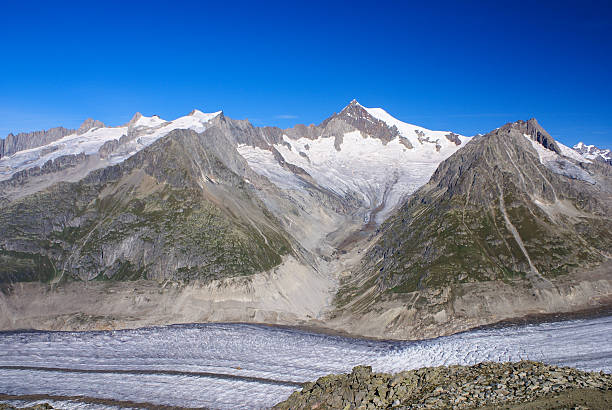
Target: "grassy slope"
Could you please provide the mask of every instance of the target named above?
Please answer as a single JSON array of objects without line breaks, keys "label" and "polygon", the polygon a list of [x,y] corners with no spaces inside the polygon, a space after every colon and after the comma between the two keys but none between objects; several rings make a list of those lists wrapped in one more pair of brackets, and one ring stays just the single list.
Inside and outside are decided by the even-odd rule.
[{"label": "grassy slope", "polygon": [[[599,264],[612,249],[612,222],[610,218],[595,211],[599,200],[594,188],[584,182],[571,180],[552,173],[542,165],[524,137],[503,129],[472,142],[442,163],[429,183],[414,194],[407,203],[381,227],[379,240],[363,259],[362,271],[358,280],[347,280],[336,298],[336,305],[341,308],[356,298],[363,298],[356,308],[362,308],[387,295],[407,293],[426,288],[436,288],[457,283],[497,280],[509,281],[528,277],[531,271],[528,261],[505,221],[499,197],[501,192],[504,207],[512,224],[516,229],[534,266],[545,279],[569,273],[577,267],[585,268]],[[551,215],[536,204],[534,198],[550,204],[559,199],[571,204],[576,213]],[[557,186],[555,198],[544,178]]]},{"label": "grassy slope", "polygon": [[[166,138],[146,152],[142,152],[115,169],[117,175],[100,178],[102,171],[77,183],[60,183],[45,191],[23,198],[0,209],[0,230],[5,246],[0,245],[0,282],[31,281],[49,281],[56,277],[123,280],[143,278],[192,280],[244,275],[266,270],[279,264],[283,255],[291,252],[291,247],[272,217],[254,196],[240,177],[224,166],[223,162],[198,143],[196,135],[189,134]],[[105,261],[105,252],[119,252],[116,262],[109,266]],[[210,169],[193,169],[203,162],[204,155]],[[247,216],[241,215],[234,207],[243,207]],[[134,252],[131,248],[143,248],[142,252]],[[200,180],[202,172],[209,178]]]}]

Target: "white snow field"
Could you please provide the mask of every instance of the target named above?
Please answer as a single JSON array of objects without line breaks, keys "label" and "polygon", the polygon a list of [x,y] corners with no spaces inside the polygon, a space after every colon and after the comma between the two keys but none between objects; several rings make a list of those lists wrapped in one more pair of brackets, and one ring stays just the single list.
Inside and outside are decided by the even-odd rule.
[{"label": "white snow field", "polygon": [[585,162],[590,163],[591,161],[572,149],[558,142],[555,142],[560,149],[561,155],[546,148],[534,140],[527,134],[522,134],[531,144],[536,151],[539,157],[541,163],[553,172],[574,179],[578,179],[593,184],[596,182],[587,171],[577,166],[566,158],[569,158],[579,162]]},{"label": "white snow field", "polygon": [[[321,186],[342,196],[355,192],[370,210],[383,205],[376,216],[377,222],[381,222],[407,197],[428,181],[440,163],[466,144],[472,138],[454,134],[461,145],[457,145],[446,137],[450,131],[433,131],[397,120],[381,108],[364,108],[369,114],[391,126],[397,126],[400,136],[384,144],[379,138],[365,137],[358,131],[348,132],[343,135],[343,140],[338,150],[334,145],[335,139],[331,137],[305,138],[293,139],[283,135],[283,143],[273,144],[286,161],[302,168]],[[301,189],[302,184],[297,177],[280,166],[270,151],[247,145],[240,145],[237,150],[247,161],[250,167],[258,173],[265,176],[282,189]],[[411,148],[402,143],[402,139],[409,140]]]},{"label": "white snow field", "polygon": [[608,149],[602,149],[598,148],[593,145],[587,145],[582,142],[580,142],[572,148],[586,159],[590,160],[594,160],[598,158],[608,161],[612,160],[612,150]]},{"label": "white snow field", "polygon": [[[61,156],[81,154],[90,155],[96,154],[102,145],[109,141],[118,140],[129,132],[130,128],[126,125],[117,127],[105,127],[93,128],[82,134],[73,133],[49,144],[31,149],[19,151],[9,156],[0,158],[0,181],[8,179],[17,172],[38,166],[42,167],[47,161],[56,159]],[[130,129],[140,134],[130,143],[128,152],[112,156],[106,165],[111,165],[119,163],[176,129],[192,129],[197,132],[204,131],[207,123],[222,112],[204,113],[195,109],[189,115],[181,117],[173,121],[165,121],[157,116],[147,117],[136,114]]]},{"label": "white snow field", "polygon": [[[366,209],[378,209],[375,222],[382,222],[403,199],[427,182],[439,164],[472,139],[455,133],[453,142],[448,137],[450,131],[432,131],[425,128],[403,122],[393,117],[381,108],[363,108],[372,116],[399,130],[400,135],[385,144],[380,139],[362,135],[359,131],[345,133],[338,151],[334,145],[335,138],[327,137],[292,139],[285,135],[282,143],[274,145],[287,162],[299,166],[308,172],[317,184],[342,196],[357,194]],[[82,134],[74,133],[43,146],[21,151],[0,159],[0,181],[10,179],[14,174],[37,166],[42,167],[46,162],[67,155],[95,155],[105,143],[125,137],[120,150],[98,160],[91,170],[120,163],[174,130],[179,129],[190,129],[199,133],[205,131],[209,121],[219,115],[221,111],[209,113],[194,110],[190,114],[171,121],[164,120],[157,116],[148,117],[136,114],[130,123],[117,127],[105,127],[93,128]],[[294,174],[281,166],[270,151],[248,145],[238,145],[237,150],[255,171],[265,176],[282,189],[301,189],[304,183]]]},{"label": "white snow field", "polygon": [[[612,317],[596,318],[475,330],[450,336],[415,342],[375,341],[317,334],[284,328],[237,324],[181,325],[131,330],[91,332],[0,332],[0,392],[13,395],[44,394],[55,396],[80,396],[132,401],[163,405],[228,409],[269,407],[289,396],[291,392],[299,388],[295,383],[313,380],[325,374],[348,372],[357,364],[370,364],[375,371],[395,372],[427,366],[458,364],[472,364],[483,361],[513,361],[528,359],[586,370],[612,372]],[[97,406],[63,400],[54,402],[64,408],[93,408]]]}]

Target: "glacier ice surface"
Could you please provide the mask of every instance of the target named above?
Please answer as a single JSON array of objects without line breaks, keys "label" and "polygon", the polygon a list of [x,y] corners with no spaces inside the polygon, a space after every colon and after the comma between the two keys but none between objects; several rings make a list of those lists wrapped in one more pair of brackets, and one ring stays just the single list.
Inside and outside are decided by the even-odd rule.
[{"label": "glacier ice surface", "polygon": [[[512,361],[527,359],[587,370],[612,372],[612,316],[599,318],[483,329],[428,340],[409,342],[365,340],[311,333],[293,329],[242,324],[197,324],[114,331],[86,332],[0,332],[0,392],[17,395],[32,394],[75,395],[190,407],[233,408],[268,407],[286,398],[296,387],[281,383],[311,381],[325,374],[348,372],[357,364],[369,364],[376,371],[395,372],[427,366],[458,364],[472,364],[483,361]],[[88,373],[7,369],[7,366],[43,367],[98,370],[141,370],[139,374]],[[235,379],[189,375],[188,372],[205,372],[223,375],[236,375]],[[63,402],[62,408],[96,408],[82,403]],[[161,374],[160,370],[176,370],[186,372],[180,375]],[[270,383],[253,381],[247,377],[256,377],[279,381]]]}]

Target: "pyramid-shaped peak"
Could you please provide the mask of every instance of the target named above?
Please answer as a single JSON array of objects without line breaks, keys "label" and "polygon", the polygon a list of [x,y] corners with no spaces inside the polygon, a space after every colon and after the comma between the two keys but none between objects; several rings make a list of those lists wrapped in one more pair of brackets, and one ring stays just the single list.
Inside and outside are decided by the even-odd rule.
[{"label": "pyramid-shaped peak", "polygon": [[81,135],[82,134],[94,128],[100,128],[105,127],[105,125],[102,121],[95,120],[92,118],[87,118],[80,126],[77,131],[77,134]]},{"label": "pyramid-shaped peak", "polygon": [[349,104],[348,104],[346,108],[353,107],[363,107],[356,99],[352,99],[354,100],[351,100]]},{"label": "pyramid-shaped peak", "polygon": [[340,113],[344,113],[348,112],[359,113],[366,115],[367,113],[364,107],[355,99],[353,99],[349,104],[342,109]]},{"label": "pyramid-shaped peak", "polygon": [[549,150],[559,154],[561,152],[554,139],[538,122],[535,117],[526,121],[520,120],[513,123],[508,123],[499,130],[506,130],[506,132],[511,132],[511,130],[516,130]]},{"label": "pyramid-shaped peak", "polygon": [[142,114],[140,112],[136,112],[128,123],[127,125],[129,126],[134,124],[135,123],[141,118],[142,118]]}]

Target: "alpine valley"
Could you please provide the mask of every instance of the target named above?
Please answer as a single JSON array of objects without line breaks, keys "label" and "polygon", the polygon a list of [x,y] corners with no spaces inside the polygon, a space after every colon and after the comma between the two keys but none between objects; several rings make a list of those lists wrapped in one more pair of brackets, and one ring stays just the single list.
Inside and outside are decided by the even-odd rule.
[{"label": "alpine valley", "polygon": [[177,323],[240,322],[293,325],[384,339],[418,339],[450,334],[483,325],[525,316],[605,309],[612,305],[612,165],[610,152],[580,143],[571,149],[555,140],[533,119],[506,124],[484,135],[469,137],[449,131],[433,131],[397,120],[381,108],[365,108],[355,100],[320,124],[286,129],[254,126],[246,120],[231,120],[223,112],[205,113],[197,110],[172,121],[136,114],[127,124],[112,127],[88,118],[78,130],[60,128],[8,136],[0,142],[0,329],[84,330],[130,328]]}]

